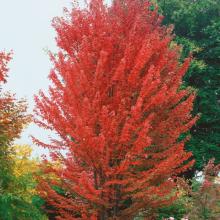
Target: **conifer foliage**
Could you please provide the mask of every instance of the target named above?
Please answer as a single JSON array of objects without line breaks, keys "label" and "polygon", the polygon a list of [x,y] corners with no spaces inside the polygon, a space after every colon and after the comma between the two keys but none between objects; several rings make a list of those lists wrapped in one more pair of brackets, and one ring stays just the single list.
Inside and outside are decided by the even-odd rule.
[{"label": "conifer foliage", "polygon": [[175,41],[183,45],[183,51],[182,56],[187,57],[189,52],[193,54],[194,59],[183,79],[185,85],[195,87],[198,91],[194,105],[193,114],[202,114],[196,125],[191,128],[190,132],[192,136],[190,142],[186,144],[186,149],[193,152],[196,162],[193,170],[186,175],[193,177],[196,170],[202,170],[211,158],[215,158],[215,164],[220,164],[220,125],[219,121],[220,117],[220,49],[220,21],[219,17],[220,13],[220,4],[219,0],[201,0],[197,1],[187,0],[168,0],[164,1],[158,0],[158,4],[162,11],[163,15],[165,15],[164,24],[174,24],[175,28],[174,31],[176,35]]},{"label": "conifer foliage", "polygon": [[[191,112],[195,95],[191,89],[180,89],[182,78],[189,66],[190,58],[186,59],[183,64],[179,63],[180,51],[178,46],[171,43],[172,39],[172,28],[167,28],[161,25],[162,17],[158,15],[157,11],[147,0],[114,0],[111,6],[105,6],[102,0],[91,0],[86,9],[75,8],[66,14],[66,18],[55,18],[53,24],[57,32],[57,43],[60,49],[57,55],[51,54],[51,59],[54,64],[49,76],[52,82],[48,96],[42,92],[35,97],[37,118],[36,123],[45,128],[56,131],[60,138],[56,140],[52,140],[50,144],[45,144],[35,138],[37,143],[51,150],[52,159],[59,162],[61,166],[46,169],[45,172],[51,172],[57,176],[50,181],[42,178],[39,187],[41,196],[53,207],[60,219],[131,219],[140,212],[146,211],[171,203],[175,197],[173,190],[175,183],[174,179],[176,175],[189,168],[193,162],[189,160],[191,153],[184,151],[184,143],[188,137],[180,138],[181,134],[186,133],[195,122],[197,118],[192,118]],[[59,151],[63,149],[67,152],[64,157]],[[57,188],[62,189],[63,193],[58,193]]]}]

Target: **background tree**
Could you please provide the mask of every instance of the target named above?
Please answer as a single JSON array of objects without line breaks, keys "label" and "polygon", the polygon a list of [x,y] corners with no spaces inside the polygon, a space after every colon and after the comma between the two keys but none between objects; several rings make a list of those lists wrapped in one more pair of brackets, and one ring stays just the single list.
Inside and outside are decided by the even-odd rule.
[{"label": "background tree", "polygon": [[204,178],[202,182],[203,183],[198,184],[197,182],[197,187],[193,187],[191,191],[189,193],[192,199],[192,206],[190,211],[189,212],[189,219],[195,220],[200,219],[208,220],[209,219],[214,220],[218,220],[220,217],[220,193],[219,184],[220,184],[218,175],[220,170],[220,165],[214,165],[214,159],[213,159],[208,162],[203,171],[204,175]]},{"label": "background tree", "polygon": [[220,91],[220,18],[220,7],[219,0],[157,0],[158,3],[165,17],[164,24],[174,24],[175,28],[174,31],[176,35],[175,41],[183,45],[183,58],[188,56],[189,52],[193,53],[194,59],[187,73],[184,78],[185,85],[198,89],[198,92],[194,108],[194,114],[201,113],[201,117],[197,123],[192,128],[190,132],[192,136],[191,140],[187,145],[187,149],[193,152],[193,154],[196,160],[195,168],[201,170],[206,163],[212,158],[216,158],[215,163],[220,163]]},{"label": "background tree", "polygon": [[[25,100],[16,100],[14,96],[9,93],[3,93],[0,91],[0,160],[0,219],[4,220],[37,219],[43,219],[43,216],[37,207],[35,207],[31,200],[33,196],[34,180],[30,169],[36,167],[36,163],[28,159],[30,152],[27,147],[25,148],[20,146],[14,147],[12,145],[14,140],[19,137],[22,130],[30,120],[30,116],[26,112],[27,106]],[[7,66],[9,61],[11,60],[11,55],[3,52],[0,55],[0,83],[5,83],[8,70]]]},{"label": "background tree", "polygon": [[[27,123],[30,119],[30,117],[26,115],[26,104],[24,100],[16,101],[15,97],[9,93],[2,93],[1,91],[0,96],[0,168],[1,166],[0,173],[0,187],[2,191],[7,189],[8,184],[10,181],[10,175],[12,171],[11,169],[13,161],[11,160],[11,156],[12,150],[10,146],[14,139],[18,138],[23,128]],[[8,70],[7,65],[11,58],[11,54],[9,53],[7,54],[2,52],[0,55],[0,83],[5,83]]]},{"label": "background tree", "polygon": [[172,216],[176,219],[181,219],[184,217],[190,220],[199,220],[197,219],[206,220],[218,220],[220,217],[220,179],[218,175],[220,169],[220,165],[214,165],[214,158],[207,163],[203,170],[203,175],[198,178],[198,176],[191,180],[192,184],[189,184],[189,180],[186,180],[182,178],[178,178],[178,199],[171,205],[158,210],[158,220],[167,219]]},{"label": "background tree", "polygon": [[8,70],[7,65],[8,63],[11,59],[11,53],[0,52],[0,82],[6,82],[6,78]]},{"label": "background tree", "polygon": [[24,145],[23,146],[19,145],[15,145],[11,147],[13,150],[13,154],[9,155],[12,157],[10,159],[13,163],[12,169],[12,173],[10,173],[10,181],[8,182],[8,186],[7,191],[5,190],[0,196],[0,218],[4,220],[21,220],[19,219],[26,220],[32,219],[41,220],[46,220],[47,218],[43,213],[40,206],[43,205],[43,201],[41,201],[37,194],[36,187],[37,182],[33,176],[40,172],[39,167],[39,161],[30,158],[32,150],[30,146]]},{"label": "background tree", "polygon": [[[66,18],[56,18],[53,23],[58,35],[57,42],[60,50],[57,56],[51,55],[54,66],[49,76],[53,84],[49,89],[49,97],[42,92],[36,98],[36,113],[39,117],[36,123],[47,129],[55,130],[61,139],[52,140],[51,144],[45,144],[35,138],[35,142],[51,150],[53,161],[57,160],[63,165],[59,168],[48,167],[45,172],[53,172],[59,179],[45,182],[43,178],[39,186],[41,195],[49,203],[55,207],[60,219],[126,219],[131,219],[141,211],[145,210],[148,216],[152,215],[151,211],[158,207],[168,204],[174,200],[176,196],[173,190],[175,186],[174,177],[191,166],[194,161],[186,162],[192,155],[184,151],[184,143],[187,138],[179,138],[181,133],[186,133],[195,122],[196,118],[192,118],[190,114],[195,94],[191,88],[180,89],[182,78],[190,63],[190,59],[186,59],[182,66],[179,62],[180,54],[179,47],[172,43],[171,29],[161,26],[161,18],[148,1],[136,0],[113,1],[112,6],[106,8],[101,0],[92,0],[87,9],[74,8],[71,12],[67,12]],[[54,187],[63,188],[64,194],[57,192]],[[62,149],[66,150],[61,154]]]}]

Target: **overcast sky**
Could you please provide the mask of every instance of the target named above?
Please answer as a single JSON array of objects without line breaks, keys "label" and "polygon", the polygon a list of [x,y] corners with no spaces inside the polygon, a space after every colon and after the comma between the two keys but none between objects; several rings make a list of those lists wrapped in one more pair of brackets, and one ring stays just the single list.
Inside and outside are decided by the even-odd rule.
[{"label": "overcast sky", "polygon": [[[29,106],[28,112],[32,113],[34,105],[33,95],[38,93],[39,89],[47,90],[49,84],[48,75],[52,65],[46,52],[49,48],[52,52],[56,52],[55,32],[51,25],[51,21],[54,17],[63,15],[63,7],[71,8],[73,0],[0,0],[0,51],[4,50],[7,51],[13,50],[14,54],[13,59],[10,64],[10,70],[7,84],[2,88],[7,91],[8,90],[16,94],[16,98],[26,98]],[[33,135],[47,142],[49,133],[41,129],[32,123],[31,125],[26,128],[22,134],[20,139],[16,140],[16,143],[21,144],[28,144],[33,146],[34,151],[33,156],[39,156],[47,151],[33,145],[30,135]],[[79,0],[80,6],[83,6],[83,0]],[[105,0],[105,2],[109,4],[112,0]]]},{"label": "overcast sky", "polygon": [[[12,49],[14,51],[13,60],[10,65],[10,71],[7,85],[5,86],[4,90],[9,90],[13,93],[15,93],[18,98],[24,97],[27,99],[29,106],[29,112],[31,112],[34,106],[33,95],[38,93],[39,89],[47,89],[49,82],[47,78],[51,65],[48,57],[44,49],[49,49],[56,52],[56,44],[54,39],[55,33],[51,25],[51,21],[53,17],[63,15],[63,7],[71,7],[71,0],[0,0],[0,51],[4,50],[9,51]],[[42,139],[46,139],[47,135],[43,130],[32,124],[22,133],[21,139],[17,140],[17,143],[33,145],[30,137],[28,136],[31,134],[41,138]],[[34,145],[34,155],[39,156],[43,151]]]}]

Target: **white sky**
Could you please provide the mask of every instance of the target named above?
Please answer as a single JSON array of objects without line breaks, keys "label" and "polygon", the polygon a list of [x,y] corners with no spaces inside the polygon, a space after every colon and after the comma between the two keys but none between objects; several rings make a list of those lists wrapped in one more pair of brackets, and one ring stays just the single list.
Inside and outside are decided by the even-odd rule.
[{"label": "white sky", "polygon": [[[47,77],[52,65],[46,52],[47,48],[53,52],[56,52],[55,32],[51,25],[51,21],[54,17],[63,15],[63,7],[72,8],[71,3],[74,0],[0,0],[0,50],[10,51],[12,49],[14,52],[13,59],[10,64],[10,70],[7,84],[4,86],[4,90],[8,90],[16,94],[16,98],[26,98],[29,106],[29,111],[31,114],[34,104],[33,95],[38,93],[39,89],[47,90],[49,83],[49,81]],[[49,133],[38,127],[32,123],[22,134],[20,139],[16,140],[16,143],[21,144],[28,144],[33,146],[34,151],[33,156],[39,156],[47,151],[33,145],[30,135],[37,137],[42,140],[47,141]],[[78,0],[82,7],[84,0]],[[105,0],[108,5],[112,0]]]},{"label": "white sky", "polygon": [[[0,51],[4,50],[9,51],[12,49],[14,51],[13,60],[10,65],[10,69],[8,82],[4,89],[5,90],[9,90],[13,93],[15,93],[18,98],[24,97],[27,99],[29,106],[29,113],[34,107],[33,95],[38,93],[41,88],[45,90],[48,88],[49,81],[47,78],[49,71],[52,65],[44,49],[48,48],[53,51],[56,51],[55,32],[51,26],[51,21],[53,17],[63,15],[63,7],[71,7],[71,0],[0,0]],[[42,130],[35,125],[31,124],[22,134],[21,139],[17,140],[16,143],[33,145],[30,137],[28,136],[31,134],[41,139],[45,140],[47,136],[45,131]],[[34,156],[39,156],[43,151],[34,145]]]}]

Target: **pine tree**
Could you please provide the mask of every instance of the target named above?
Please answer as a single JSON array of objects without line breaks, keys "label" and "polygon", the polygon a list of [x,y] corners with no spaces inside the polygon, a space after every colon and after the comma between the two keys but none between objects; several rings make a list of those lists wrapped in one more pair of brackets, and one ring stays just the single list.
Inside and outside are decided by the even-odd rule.
[{"label": "pine tree", "polygon": [[[179,64],[180,48],[172,42],[172,28],[167,28],[161,25],[162,18],[148,1],[138,0],[115,0],[110,7],[105,6],[102,0],[92,0],[86,9],[74,8],[71,12],[67,12],[66,18],[55,18],[53,24],[57,32],[57,43],[60,49],[57,55],[51,54],[51,59],[54,64],[49,76],[52,82],[48,96],[41,91],[39,95],[35,97],[37,118],[36,123],[44,128],[56,131],[60,138],[46,144],[35,138],[35,142],[51,150],[52,161],[59,161],[59,168],[46,167],[45,173],[53,173],[57,178],[42,179],[39,186],[40,194],[50,204],[54,206],[59,219],[131,219],[140,212],[146,211],[150,215],[150,210],[170,203],[177,197],[173,191],[175,184],[174,177],[189,168],[192,164],[191,153],[184,151],[184,144],[188,137],[180,138],[181,134],[186,133],[197,120],[190,115],[195,95],[191,88],[181,89],[182,78],[187,70],[190,63],[190,58],[186,59],[182,65]],[[64,149],[65,155],[60,152]],[[56,189],[62,189],[61,193]]]}]

